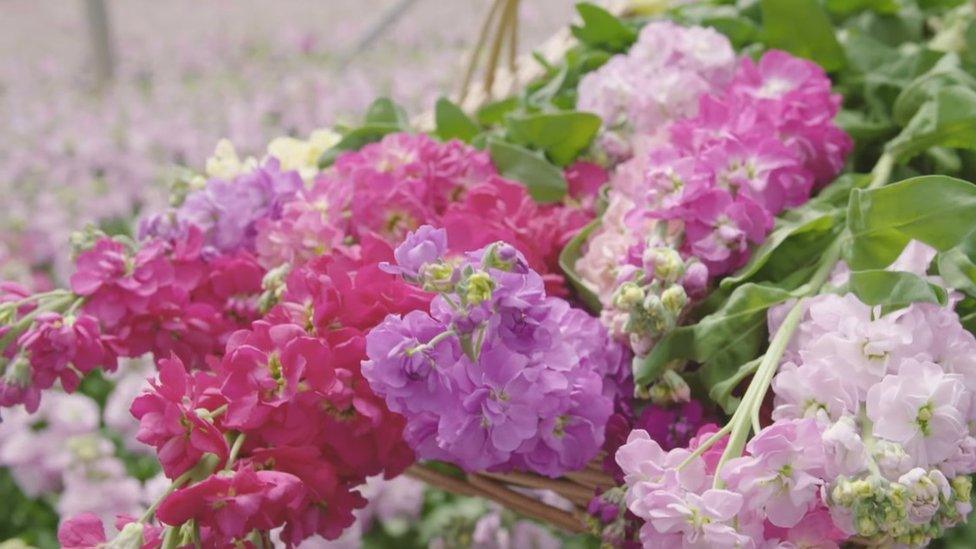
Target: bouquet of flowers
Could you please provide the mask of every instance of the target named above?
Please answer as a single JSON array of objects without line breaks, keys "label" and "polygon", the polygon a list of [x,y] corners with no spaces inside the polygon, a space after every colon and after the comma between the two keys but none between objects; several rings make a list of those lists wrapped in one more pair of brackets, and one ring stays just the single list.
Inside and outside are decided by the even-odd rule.
[{"label": "bouquet of flowers", "polygon": [[[74,271],[66,288],[37,293],[10,282],[0,286],[0,400],[7,423],[41,415],[66,433],[75,427],[49,403],[67,399],[96,372],[136,371],[134,384],[118,383],[109,403],[128,447],[152,451],[162,472],[155,496],[143,505],[136,498],[115,517],[85,511],[61,521],[58,537],[64,547],[292,547],[314,536],[337,540],[366,508],[375,478],[407,474],[455,494],[488,498],[517,513],[621,547],[754,547],[925,546],[968,519],[976,454],[976,185],[976,73],[974,8],[961,2],[839,2],[765,0],[737,3],[682,3],[662,12],[651,2],[618,15],[582,2],[570,47],[517,93],[468,111],[443,98],[433,110],[433,127],[421,132],[389,99],[373,102],[360,125],[272,141],[264,158],[240,158],[230,142],[221,142],[203,170],[173,182],[170,208],[143,216],[133,237],[87,230],[74,235]],[[107,440],[85,446],[91,468],[119,469]],[[514,2],[499,0],[501,20],[493,50],[509,35]],[[552,540],[520,521],[519,545]],[[482,536],[502,519],[493,515],[478,522]],[[15,469],[24,478],[33,473],[27,457]],[[98,409],[81,414],[97,425]]]}]

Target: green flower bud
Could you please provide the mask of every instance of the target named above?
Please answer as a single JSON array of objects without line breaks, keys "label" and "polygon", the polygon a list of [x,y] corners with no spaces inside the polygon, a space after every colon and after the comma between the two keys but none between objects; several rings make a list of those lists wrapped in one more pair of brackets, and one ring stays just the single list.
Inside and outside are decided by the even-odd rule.
[{"label": "green flower bud", "polygon": [[665,308],[674,315],[678,315],[684,308],[689,300],[683,287],[677,284],[674,284],[664,291],[661,296],[661,300]]},{"label": "green flower bud", "polygon": [[644,301],[645,295],[644,289],[634,282],[626,282],[619,287],[614,298],[614,305],[619,309],[628,310],[636,306]]},{"label": "green flower bud", "polygon": [[467,303],[476,305],[491,299],[494,283],[487,272],[481,271],[477,271],[470,275],[465,282],[465,290],[464,297]]},{"label": "green flower bud", "polygon": [[105,545],[105,549],[139,549],[143,544],[143,531],[144,527],[141,522],[129,522],[116,537]]}]

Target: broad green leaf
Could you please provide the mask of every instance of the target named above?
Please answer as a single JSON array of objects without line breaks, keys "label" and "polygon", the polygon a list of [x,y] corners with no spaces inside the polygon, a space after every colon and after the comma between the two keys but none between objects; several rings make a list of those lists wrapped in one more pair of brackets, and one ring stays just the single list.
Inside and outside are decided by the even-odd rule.
[{"label": "broad green leaf", "polygon": [[760,247],[755,250],[748,264],[732,276],[721,281],[722,287],[728,288],[754,278],[763,268],[771,267],[784,275],[795,270],[802,264],[808,263],[811,259],[816,260],[836,235],[836,227],[842,219],[842,211],[828,211],[808,210],[790,218],[777,219],[775,228]]},{"label": "broad green leaf", "polygon": [[672,15],[679,23],[712,27],[728,37],[736,49],[740,48],[755,41],[759,33],[759,26],[751,19],[734,6],[726,5],[714,5],[706,3],[695,3],[682,6],[674,11]]},{"label": "broad green leaf", "polygon": [[960,61],[957,55],[946,55],[928,71],[914,80],[900,93],[893,106],[893,118],[898,124],[903,126],[907,125],[924,104],[936,98],[940,90],[953,86],[962,86],[971,90],[976,89],[976,79],[960,67]]},{"label": "broad green leaf", "polygon": [[817,0],[762,0],[763,37],[769,46],[783,49],[801,57],[813,60],[828,71],[838,70],[845,65],[844,51],[838,42],[830,20]]},{"label": "broad green leaf", "polygon": [[936,260],[939,274],[950,288],[961,290],[972,296],[976,296],[976,232],[972,232],[965,240],[955,247],[938,255]]},{"label": "broad green leaf", "polygon": [[365,116],[364,125],[394,125],[404,129],[409,128],[409,120],[405,111],[391,100],[387,98],[379,98],[372,103],[368,108]]},{"label": "broad green leaf", "polygon": [[917,177],[868,191],[856,189],[852,192],[848,212],[848,228],[851,235],[848,262],[853,270],[879,269],[890,265],[913,238],[944,252],[960,244],[973,229],[973,222],[976,218],[976,186],[969,182],[945,176],[934,175]]},{"label": "broad green leaf", "polygon": [[890,152],[904,162],[932,147],[938,146],[968,149],[976,149],[976,90],[959,85],[938,89],[933,99],[923,104],[898,136],[889,145]]},{"label": "broad green leaf", "polygon": [[339,143],[324,152],[317,161],[320,168],[331,166],[339,155],[346,151],[357,150],[367,144],[381,140],[386,134],[410,130],[409,122],[405,111],[388,98],[381,98],[374,101],[368,108],[364,117],[363,125],[346,131]]},{"label": "broad green leaf", "polygon": [[559,265],[580,298],[591,312],[598,313],[601,309],[601,304],[598,297],[585,285],[575,268],[575,264],[582,254],[582,249],[588,238],[600,225],[600,219],[595,219],[583,228],[568,242],[559,255]]},{"label": "broad green leaf", "polygon": [[469,118],[456,104],[445,98],[440,98],[435,105],[435,113],[436,135],[443,140],[457,139],[469,143],[480,131],[478,124]]},{"label": "broad green leaf", "polygon": [[860,11],[868,10],[884,14],[894,14],[898,12],[899,4],[896,0],[826,0],[825,7],[832,13],[840,15],[846,15]]},{"label": "broad green leaf", "polygon": [[537,202],[546,203],[559,201],[567,192],[567,183],[561,170],[540,156],[523,147],[493,139],[488,142],[489,153],[496,168],[504,176],[515,181],[519,181],[527,187],[529,193]]},{"label": "broad green leaf", "polygon": [[602,8],[591,3],[584,2],[577,4],[576,8],[582,20],[583,25],[573,25],[571,29],[574,36],[582,42],[592,47],[606,49],[613,52],[625,52],[636,39],[637,35],[636,31],[628,26],[619,19]]},{"label": "broad green leaf", "polygon": [[919,302],[937,303],[944,306],[947,302],[947,293],[945,289],[929,282],[913,273],[900,271],[891,271],[879,269],[851,271],[848,287],[861,301],[868,305],[875,306],[882,306],[890,310],[904,307],[912,303]]},{"label": "broad green leaf", "polygon": [[513,141],[527,145],[532,148],[544,151],[555,164],[562,166],[568,165],[583,151],[588,148],[600,128],[601,120],[599,116],[585,112],[564,112],[560,113],[545,113],[509,119],[508,124],[510,135]]},{"label": "broad green leaf", "polygon": [[635,382],[640,386],[645,386],[653,382],[669,364],[691,360],[702,366],[696,372],[706,390],[734,375],[741,365],[755,358],[766,339],[766,317],[767,309],[792,297],[793,293],[774,286],[748,283],[736,288],[722,307],[702,319],[696,324],[680,327],[663,337],[646,357],[636,358],[634,362]]},{"label": "broad green leaf", "polygon": [[504,121],[505,116],[509,113],[518,108],[519,102],[517,98],[513,97],[486,104],[477,111],[475,115],[479,124],[485,126],[489,126],[499,124]]}]

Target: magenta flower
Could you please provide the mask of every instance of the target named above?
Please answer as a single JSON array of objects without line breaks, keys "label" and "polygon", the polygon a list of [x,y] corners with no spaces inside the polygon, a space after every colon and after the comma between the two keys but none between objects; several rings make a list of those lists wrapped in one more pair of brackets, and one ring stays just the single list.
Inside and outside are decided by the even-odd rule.
[{"label": "magenta flower", "polygon": [[157,517],[162,523],[177,526],[193,519],[203,528],[210,529],[221,545],[242,540],[253,528],[268,531],[282,525],[288,510],[296,508],[303,496],[302,482],[293,475],[272,471],[256,471],[243,469],[233,472],[221,472],[188,487],[177,490],[164,499],[157,510]]},{"label": "magenta flower", "polygon": [[190,377],[178,358],[159,360],[159,379],[150,382],[152,389],[134,400],[130,409],[133,416],[141,422],[136,438],[140,441],[156,448],[160,462],[166,475],[171,478],[175,478],[195,465],[205,453],[215,454],[221,461],[226,459],[229,449],[221,431],[212,423],[196,412],[196,408],[202,405],[197,396],[199,389],[196,385],[203,376]]}]

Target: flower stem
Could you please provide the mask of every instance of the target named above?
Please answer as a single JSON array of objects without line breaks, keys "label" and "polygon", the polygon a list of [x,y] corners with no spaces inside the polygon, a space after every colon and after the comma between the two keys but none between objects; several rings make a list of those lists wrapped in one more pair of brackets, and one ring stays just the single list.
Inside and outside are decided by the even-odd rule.
[{"label": "flower stem", "polygon": [[427,342],[412,348],[406,350],[405,352],[408,357],[418,353],[423,352],[434,347],[441,342],[450,337],[456,335],[456,333],[452,328],[440,333]]},{"label": "flower stem", "polygon": [[194,472],[194,469],[190,469],[185,472],[175,479],[167,489],[144,513],[139,519],[139,523],[146,523],[152,519],[157,509],[163,500],[164,500],[177,489],[188,482],[191,478]]},{"label": "flower stem", "polygon": [[236,460],[246,438],[245,433],[238,433],[231,448],[230,453],[225,466],[224,470],[230,470]]}]

